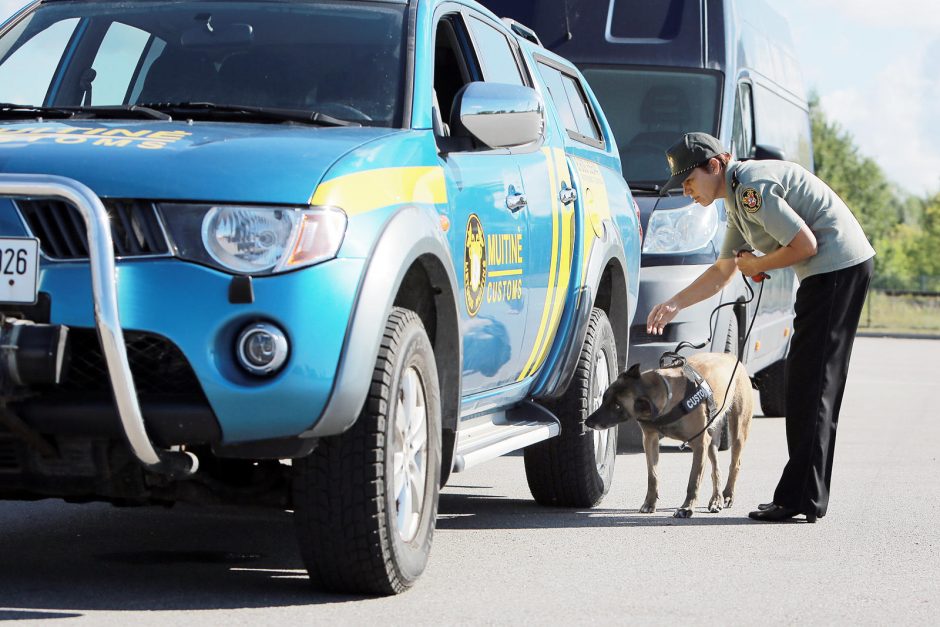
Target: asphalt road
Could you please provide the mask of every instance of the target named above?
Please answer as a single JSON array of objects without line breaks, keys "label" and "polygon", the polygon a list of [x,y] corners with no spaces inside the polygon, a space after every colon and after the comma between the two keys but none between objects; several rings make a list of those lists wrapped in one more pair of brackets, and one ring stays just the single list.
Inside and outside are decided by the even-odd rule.
[{"label": "asphalt road", "polygon": [[646,486],[643,454],[619,455],[613,489],[598,509],[582,511],[540,508],[529,499],[521,457],[506,457],[454,477],[443,493],[430,567],[414,589],[394,598],[360,598],[321,594],[310,589],[296,553],[289,513],[195,507],[118,509],[103,505],[70,505],[60,502],[0,503],[0,620],[38,619],[49,624],[248,624],[602,624],[694,622],[704,624],[936,624],[940,602],[940,468],[939,461],[940,341],[861,338],[857,342],[840,427],[829,515],[817,523],[762,524],[748,521],[747,510],[770,497],[785,456],[783,419],[757,417],[747,446],[735,507],[713,515],[700,508],[688,521],[671,518],[682,500],[691,456],[670,447],[661,457],[661,510],[654,514],[638,514]]}]

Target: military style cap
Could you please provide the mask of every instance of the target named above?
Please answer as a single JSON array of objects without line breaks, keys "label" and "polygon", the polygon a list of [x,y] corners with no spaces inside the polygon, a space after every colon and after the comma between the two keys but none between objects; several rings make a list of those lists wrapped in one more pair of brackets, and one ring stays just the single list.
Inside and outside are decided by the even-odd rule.
[{"label": "military style cap", "polygon": [[675,144],[666,151],[666,156],[671,172],[671,177],[662,188],[661,193],[680,186],[694,168],[704,165],[711,158],[723,153],[727,152],[721,144],[718,139],[706,133],[700,132],[692,132],[686,134]]}]

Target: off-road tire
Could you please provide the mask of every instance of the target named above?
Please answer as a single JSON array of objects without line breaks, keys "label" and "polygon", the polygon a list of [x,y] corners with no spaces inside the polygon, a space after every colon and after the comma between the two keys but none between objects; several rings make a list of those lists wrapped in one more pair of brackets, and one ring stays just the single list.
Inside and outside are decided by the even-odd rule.
[{"label": "off-road tire", "polygon": [[[616,457],[617,427],[611,427],[604,436],[584,426],[584,421],[596,407],[592,407],[592,399],[596,403],[598,386],[607,386],[596,379],[595,366],[598,362],[598,353],[602,351],[606,362],[608,385],[616,379],[618,367],[616,345],[612,329],[605,313],[596,307],[592,312],[576,371],[564,395],[555,401],[543,404],[561,420],[561,434],[528,447],[524,451],[524,461],[528,485],[533,498],[541,505],[584,508],[598,505],[610,489]],[[599,439],[603,448],[600,463],[597,458],[595,447]]]},{"label": "off-road tire", "polygon": [[761,408],[764,416],[781,417],[786,415],[786,359],[781,359],[757,373],[755,380],[758,389]]},{"label": "off-road tire", "polygon": [[[356,423],[342,435],[322,439],[315,450],[306,458],[294,461],[293,493],[295,526],[301,553],[312,583],[320,589],[349,593],[387,595],[399,593],[412,586],[425,569],[431,545],[438,504],[441,450],[440,396],[433,351],[421,321],[414,312],[395,307],[389,316],[374,369],[369,393]],[[423,387],[426,412],[425,429],[427,454],[423,498],[414,537],[406,542],[399,533],[394,483],[393,454],[396,408],[406,370],[416,374]]]}]

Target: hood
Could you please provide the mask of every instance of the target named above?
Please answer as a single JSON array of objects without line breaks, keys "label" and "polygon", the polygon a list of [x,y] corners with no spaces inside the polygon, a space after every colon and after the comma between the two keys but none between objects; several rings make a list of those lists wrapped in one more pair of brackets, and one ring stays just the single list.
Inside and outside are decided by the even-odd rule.
[{"label": "hood", "polygon": [[0,172],[50,174],[72,178],[85,184],[102,197],[252,203],[306,204],[320,180],[339,158],[363,144],[401,131],[397,129],[369,127],[321,127],[292,124],[250,124],[211,122],[116,121],[83,120],[57,122],[0,122]]}]

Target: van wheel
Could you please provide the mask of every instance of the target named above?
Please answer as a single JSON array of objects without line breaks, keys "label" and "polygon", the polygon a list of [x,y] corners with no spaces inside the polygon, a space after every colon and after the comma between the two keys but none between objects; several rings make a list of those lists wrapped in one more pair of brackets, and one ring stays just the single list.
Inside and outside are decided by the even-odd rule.
[{"label": "van wheel", "polygon": [[587,429],[583,422],[601,403],[604,392],[617,375],[617,354],[613,331],[605,313],[596,307],[592,312],[576,372],[564,395],[556,401],[543,404],[561,420],[561,433],[555,437],[528,447],[524,451],[524,461],[527,481],[532,495],[540,505],[575,507],[592,507],[599,504],[610,488],[616,459],[617,427],[599,431]]},{"label": "van wheel", "polygon": [[309,457],[294,461],[293,493],[295,526],[303,560],[314,586],[330,591],[387,595],[399,593],[413,585],[425,569],[432,541],[438,503],[441,452],[440,397],[433,351],[420,318],[411,311],[395,307],[389,316],[373,373],[370,391],[358,419],[351,429],[337,437],[323,438]]},{"label": "van wheel", "polygon": [[759,394],[760,405],[764,416],[786,416],[786,359],[781,359],[762,370],[755,376],[755,380]]}]

